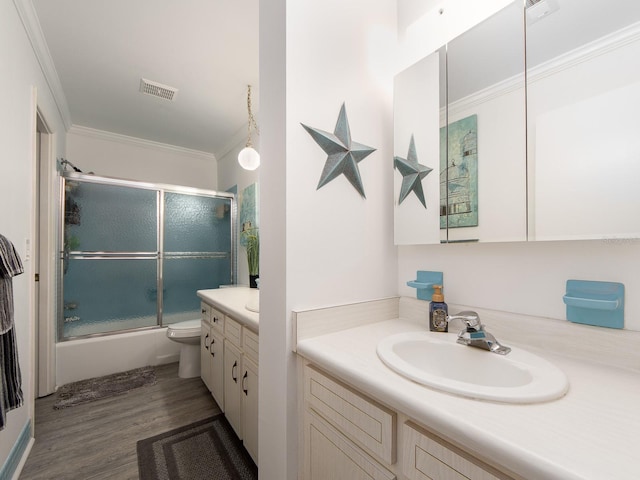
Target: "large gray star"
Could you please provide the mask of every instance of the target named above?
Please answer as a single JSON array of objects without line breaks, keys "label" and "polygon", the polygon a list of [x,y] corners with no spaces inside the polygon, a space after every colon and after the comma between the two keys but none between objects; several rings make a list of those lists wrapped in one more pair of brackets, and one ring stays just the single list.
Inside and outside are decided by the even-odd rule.
[{"label": "large gray star", "polygon": [[428,175],[433,169],[425,166],[418,163],[414,139],[412,134],[408,154],[406,159],[396,156],[394,158],[394,168],[397,168],[403,177],[401,190],[399,198],[399,205],[413,191],[426,209],[427,209],[422,186],[422,179]]},{"label": "large gray star", "polygon": [[317,189],[325,185],[343,173],[363,198],[366,198],[357,164],[376,149],[352,141],[345,106],[343,102],[333,134],[301,124],[328,156]]}]

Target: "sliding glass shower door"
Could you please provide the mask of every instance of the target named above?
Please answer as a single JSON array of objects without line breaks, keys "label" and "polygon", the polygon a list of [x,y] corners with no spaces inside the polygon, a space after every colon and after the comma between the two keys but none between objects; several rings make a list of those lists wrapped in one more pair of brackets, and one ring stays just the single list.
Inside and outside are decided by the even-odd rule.
[{"label": "sliding glass shower door", "polygon": [[161,185],[153,185],[71,173],[63,176],[64,211],[60,282],[62,302],[59,309],[58,340],[160,326],[200,317],[199,300],[196,295],[197,289],[214,288],[235,282],[235,198],[230,194]]}]

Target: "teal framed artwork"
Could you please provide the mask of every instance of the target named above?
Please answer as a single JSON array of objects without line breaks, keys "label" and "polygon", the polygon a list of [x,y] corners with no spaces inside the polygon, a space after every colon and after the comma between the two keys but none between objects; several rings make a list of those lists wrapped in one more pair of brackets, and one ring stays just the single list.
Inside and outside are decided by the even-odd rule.
[{"label": "teal framed artwork", "polygon": [[452,123],[440,129],[440,229],[478,226],[478,157],[477,140],[478,136],[477,115],[473,115]]}]

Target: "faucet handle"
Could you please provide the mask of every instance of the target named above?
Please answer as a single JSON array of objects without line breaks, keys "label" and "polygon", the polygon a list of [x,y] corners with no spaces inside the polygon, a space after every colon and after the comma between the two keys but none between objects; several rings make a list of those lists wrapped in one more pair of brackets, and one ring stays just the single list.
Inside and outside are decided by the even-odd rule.
[{"label": "faucet handle", "polygon": [[479,316],[476,312],[472,311],[462,311],[455,315],[447,316],[447,322],[454,320],[460,320],[464,322],[467,329],[467,331],[478,331],[482,329],[482,324],[480,320]]}]

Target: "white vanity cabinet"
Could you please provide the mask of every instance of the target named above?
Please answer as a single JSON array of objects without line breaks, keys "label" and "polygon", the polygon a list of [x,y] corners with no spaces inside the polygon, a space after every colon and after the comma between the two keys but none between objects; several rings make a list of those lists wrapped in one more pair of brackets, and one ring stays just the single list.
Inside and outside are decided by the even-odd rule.
[{"label": "white vanity cabinet", "polygon": [[242,428],[244,432],[242,436],[245,447],[256,463],[258,458],[258,380],[259,376],[258,363],[258,344],[259,340],[258,335],[243,326],[242,345],[242,370],[243,372],[241,384],[241,412],[243,420]]},{"label": "white vanity cabinet", "polygon": [[217,332],[215,328],[211,328],[210,333],[209,358],[210,364],[210,378],[208,387],[214,399],[224,413],[225,409],[224,398],[224,337]]},{"label": "white vanity cabinet", "polygon": [[401,413],[393,411],[310,364],[300,361],[302,367],[303,413],[302,423],[304,442],[301,478],[309,480],[364,479],[387,480],[506,480],[513,479],[432,433]]},{"label": "white vanity cabinet", "polygon": [[203,301],[202,306],[202,339],[201,344],[202,378],[215,400],[221,408],[230,424],[252,458],[257,464],[258,456],[258,354],[259,335],[239,321]]},{"label": "white vanity cabinet", "polygon": [[241,383],[240,379],[241,373],[241,355],[240,351],[229,339],[225,338],[224,353],[224,393],[225,415],[230,424],[240,439],[242,439],[241,396]]},{"label": "white vanity cabinet", "polygon": [[202,304],[201,313],[202,311],[201,322],[200,361],[201,365],[201,378],[209,390],[211,390],[211,370],[210,353],[211,331],[211,327],[209,321],[209,308],[204,304]]},{"label": "white vanity cabinet", "polygon": [[206,303],[201,302],[201,311],[202,315],[201,320],[201,378],[209,390],[220,407],[224,412],[224,404],[222,380],[223,358],[223,335],[224,315]]},{"label": "white vanity cabinet", "polygon": [[242,417],[243,443],[252,458],[257,462],[258,454],[258,366],[244,354],[242,359],[243,373],[241,383],[241,415]]}]

